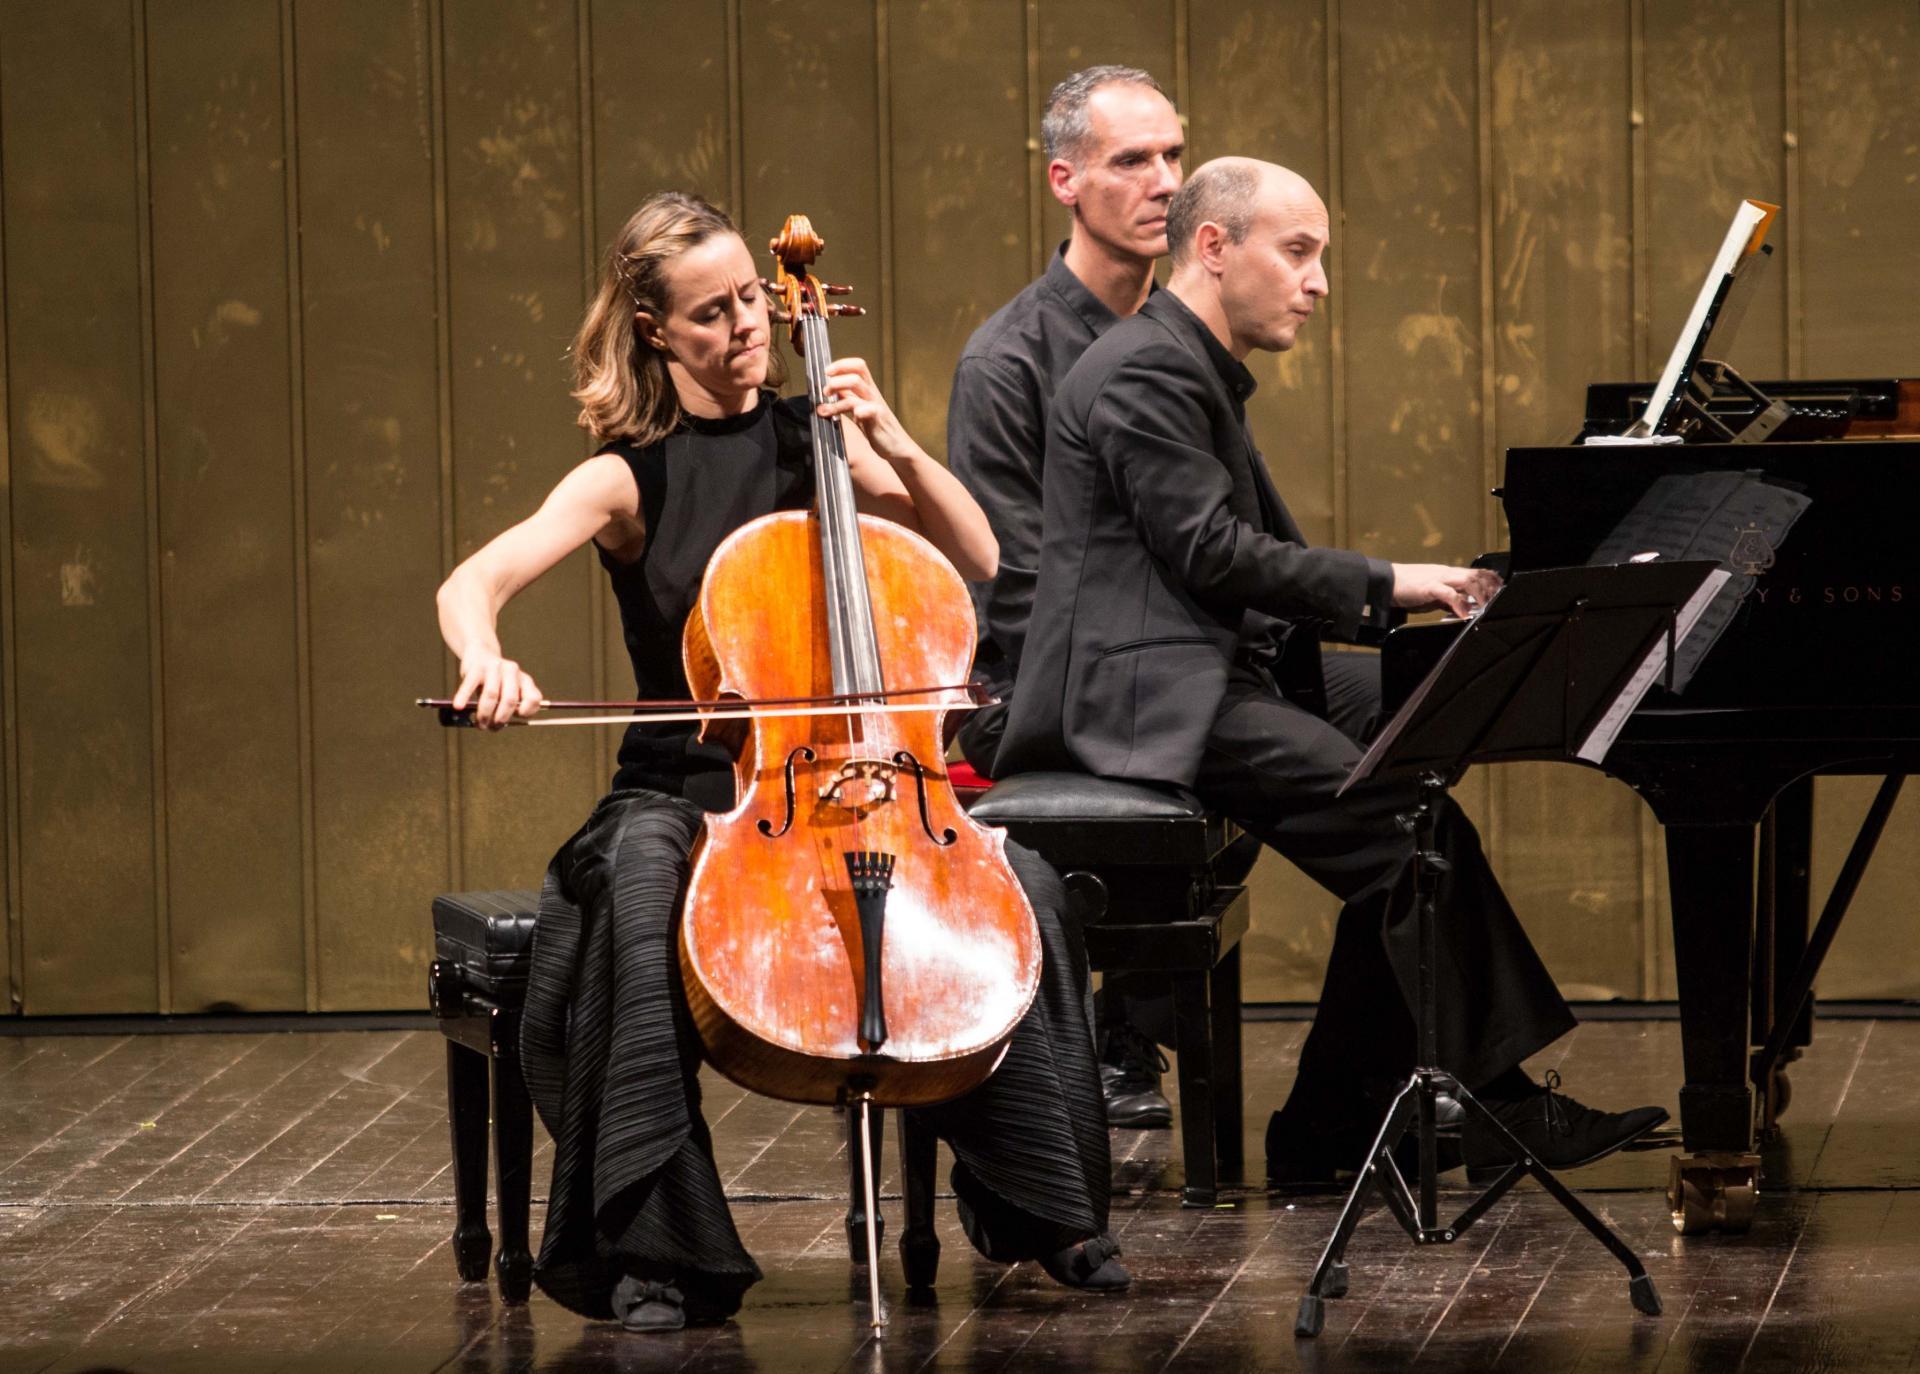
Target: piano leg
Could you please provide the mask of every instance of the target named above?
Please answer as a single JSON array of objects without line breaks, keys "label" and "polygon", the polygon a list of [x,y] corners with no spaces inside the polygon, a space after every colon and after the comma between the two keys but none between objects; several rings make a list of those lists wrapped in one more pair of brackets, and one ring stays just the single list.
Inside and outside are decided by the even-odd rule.
[{"label": "piano leg", "polygon": [[1754,960],[1754,888],[1755,828],[1751,822],[1728,824],[1669,824],[1666,831],[1685,1080],[1679,1097],[1685,1154],[1673,1160],[1669,1191],[1676,1228],[1688,1234],[1714,1229],[1744,1231],[1751,1220],[1760,1162],[1753,1152],[1753,1097],[1749,1079],[1751,979]]},{"label": "piano leg", "polygon": [[[1810,879],[1812,840],[1813,780],[1807,777],[1788,785],[1776,798],[1770,813],[1774,832],[1773,857],[1773,925],[1770,955],[1771,982],[1767,989],[1765,1025],[1756,1023],[1753,1044],[1766,1044],[1776,1017],[1785,1013],[1781,1005],[1791,994],[1791,986],[1807,948],[1810,926]],[[1810,1001],[1794,1028],[1780,1061],[1756,1088],[1763,1095],[1762,1130],[1769,1134],[1791,1098],[1786,1068],[1812,1040],[1813,1007]]]}]

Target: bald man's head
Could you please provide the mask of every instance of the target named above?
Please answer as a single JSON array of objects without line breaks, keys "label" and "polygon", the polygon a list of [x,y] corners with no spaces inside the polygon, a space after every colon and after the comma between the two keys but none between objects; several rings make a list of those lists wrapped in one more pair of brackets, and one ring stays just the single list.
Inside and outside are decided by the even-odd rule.
[{"label": "bald man's head", "polygon": [[1243,243],[1252,221],[1254,203],[1260,185],[1262,164],[1247,158],[1230,157],[1211,160],[1193,173],[1170,203],[1166,217],[1171,269],[1178,270],[1192,254],[1195,230],[1205,221],[1219,225],[1231,243]]},{"label": "bald man's head", "polygon": [[1309,184],[1297,174],[1279,165],[1246,158],[1218,158],[1195,171],[1170,203],[1167,224],[1172,272],[1170,287],[1221,331],[1239,357],[1252,348],[1279,350],[1292,347],[1297,333],[1328,289],[1321,259],[1329,240],[1330,224],[1325,206]]},{"label": "bald man's head", "polygon": [[1287,208],[1318,208],[1322,218],[1326,213],[1311,185],[1296,173],[1277,164],[1244,157],[1229,156],[1211,160],[1193,173],[1169,206],[1167,227],[1171,267],[1176,271],[1192,256],[1194,235],[1202,223],[1218,224],[1231,244],[1243,244],[1262,204],[1274,203]]}]

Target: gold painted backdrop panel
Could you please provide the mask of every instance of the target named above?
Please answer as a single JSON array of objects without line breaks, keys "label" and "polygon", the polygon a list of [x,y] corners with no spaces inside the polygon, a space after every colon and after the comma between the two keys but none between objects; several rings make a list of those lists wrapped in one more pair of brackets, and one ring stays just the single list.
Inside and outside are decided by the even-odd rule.
[{"label": "gold painted backdrop panel", "polygon": [[441,549],[438,354],[429,29],[424,11],[376,0],[295,10],[294,47],[300,130],[297,173],[300,213],[306,540],[312,692],[315,1002],[332,1009],[379,1007],[426,977],[432,944],[411,918],[445,882],[448,817],[444,740],[400,704],[431,687],[441,675],[443,651],[430,635],[394,635],[394,626],[417,624],[443,572]]},{"label": "gold painted backdrop panel", "polygon": [[253,0],[212,0],[200,6],[154,6],[147,23],[160,529],[172,1007],[183,1010],[237,1006],[297,1009],[306,1005],[306,792],[296,532],[287,164],[281,11]]},{"label": "gold painted backdrop panel", "polygon": [[41,1013],[158,1009],[148,612],[149,583],[141,299],[132,42],[123,4],[91,3],[62,7],[17,7],[0,30],[0,157],[6,169],[5,241],[11,541],[7,638],[12,648],[8,801],[18,815],[17,888],[13,1010]]},{"label": "gold painted backdrop panel", "polygon": [[[1735,198],[1782,200],[1775,259],[1732,357],[1753,372],[1806,376],[1920,372],[1920,108],[1910,98],[1920,27],[1909,0],[1805,4],[1359,0],[727,0],[691,5],[662,0],[210,0],[193,6],[0,0],[1,607],[0,792],[10,1006],[35,1012],[418,1006],[433,890],[530,884],[606,783],[613,733],[445,737],[406,703],[453,680],[434,633],[430,591],[448,566],[526,512],[586,449],[568,394],[566,348],[608,239],[648,190],[689,186],[736,209],[756,249],[789,211],[807,210],[830,243],[824,275],[854,282],[872,314],[835,331],[840,352],[866,355],[927,447],[941,451],[950,365],[972,328],[1039,269],[1070,223],[1040,180],[1039,103],[1061,75],[1096,61],[1147,65],[1182,102],[1194,163],[1230,151],[1281,159],[1320,185],[1334,214],[1333,297],[1291,354],[1257,358],[1253,421],[1270,465],[1310,537],[1404,560],[1457,559],[1498,544],[1499,451],[1571,433],[1587,380],[1648,374],[1666,351]],[[1569,992],[1671,995],[1660,835],[1628,791],[1593,774],[1542,767],[1491,771],[1462,788],[1522,914]],[[623,692],[628,676],[611,603],[584,552],[518,600],[502,637],[551,692]],[[1898,959],[1920,866],[1920,803],[1908,799],[1829,967],[1828,995],[1913,995],[1920,968]],[[1316,991],[1335,907],[1282,862],[1258,869],[1248,996],[1306,1000]],[[1819,787],[1817,886],[1828,882],[1866,791],[1846,780]]]}]

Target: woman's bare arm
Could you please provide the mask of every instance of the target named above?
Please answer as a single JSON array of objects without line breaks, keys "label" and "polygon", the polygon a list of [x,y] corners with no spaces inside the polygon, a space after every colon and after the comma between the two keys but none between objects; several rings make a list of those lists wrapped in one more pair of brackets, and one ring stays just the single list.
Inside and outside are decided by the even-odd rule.
[{"label": "woman's bare arm", "polygon": [[475,705],[475,724],[488,729],[502,728],[516,715],[533,716],[543,697],[535,680],[518,663],[503,656],[497,633],[499,611],[520,591],[573,552],[612,526],[624,547],[644,539],[634,480],[621,458],[604,453],[581,464],[563,478],[535,513],[504,531],[455,568],[437,592],[438,621],[445,643],[460,661],[461,683],[453,699],[456,706]]}]

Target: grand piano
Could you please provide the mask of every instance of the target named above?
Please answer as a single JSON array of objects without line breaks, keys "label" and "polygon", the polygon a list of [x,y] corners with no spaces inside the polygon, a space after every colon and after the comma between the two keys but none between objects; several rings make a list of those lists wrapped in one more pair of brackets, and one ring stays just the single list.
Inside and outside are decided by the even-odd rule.
[{"label": "grand piano", "polygon": [[[1691,549],[1718,558],[1745,586],[1731,619],[1682,691],[1653,690],[1633,713],[1602,767],[1642,796],[1665,830],[1685,1075],[1679,1099],[1684,1152],[1673,1160],[1669,1193],[1680,1231],[1746,1230],[1761,1177],[1755,1133],[1770,1129],[1789,1092],[1785,1066],[1811,1038],[1811,987],[1908,771],[1920,765],[1920,662],[1903,651],[1920,622],[1920,551],[1906,506],[1890,501],[1888,475],[1920,463],[1920,380],[1747,383],[1717,363],[1697,367],[1677,443],[1512,448],[1499,490],[1512,536],[1509,552],[1488,556],[1510,573],[1617,560],[1621,529],[1646,525],[1649,489],[1724,474],[1805,498],[1785,533],[1754,523],[1723,535],[1724,549]],[[1884,778],[1816,924],[1810,921],[1812,778],[1839,773]],[[1580,440],[1622,434],[1647,412],[1654,384],[1593,385]],[[1389,706],[1423,676],[1445,637],[1418,625],[1390,636],[1384,651]]]}]

